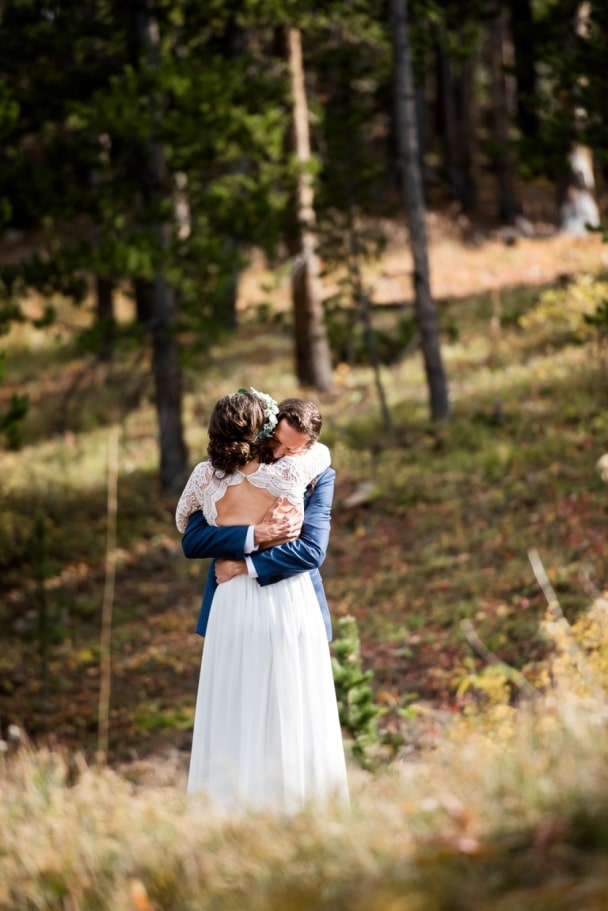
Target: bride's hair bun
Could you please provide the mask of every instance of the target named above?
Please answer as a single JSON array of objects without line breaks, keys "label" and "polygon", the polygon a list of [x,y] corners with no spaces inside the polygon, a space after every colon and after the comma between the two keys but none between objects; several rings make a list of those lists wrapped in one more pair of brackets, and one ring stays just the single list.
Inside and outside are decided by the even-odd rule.
[{"label": "bride's hair bun", "polygon": [[216,403],[210,419],[208,431],[209,435],[208,452],[209,459],[216,470],[231,474],[240,467],[257,458],[260,446],[257,439],[265,421],[265,415],[262,403],[256,396],[248,392],[238,392],[223,397]]}]

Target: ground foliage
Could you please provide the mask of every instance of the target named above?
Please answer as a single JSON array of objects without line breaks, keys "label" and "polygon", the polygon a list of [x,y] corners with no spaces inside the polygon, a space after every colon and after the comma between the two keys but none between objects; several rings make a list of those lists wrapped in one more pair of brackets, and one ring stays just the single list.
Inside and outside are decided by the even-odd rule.
[{"label": "ground foliage", "polygon": [[186,803],[183,782],[174,763],[158,764],[150,781],[132,764],[115,770],[88,765],[82,756],[28,748],[17,730],[11,730],[0,760],[0,788],[5,818],[0,834],[0,909],[72,909],[76,911],[110,907],[118,911],[183,911],[227,908],[380,911],[445,911],[525,908],[540,911],[600,911],[607,889],[605,856],[608,845],[605,780],[608,761],[605,737],[598,737],[606,722],[606,598],[599,594],[575,624],[568,624],[557,600],[550,601],[542,626],[552,652],[530,695],[517,709],[510,704],[506,687],[475,685],[487,697],[447,729],[441,743],[415,760],[371,774],[351,768],[351,809],[328,807],[322,814],[312,808],[287,819],[261,814],[220,817],[200,798]]}]

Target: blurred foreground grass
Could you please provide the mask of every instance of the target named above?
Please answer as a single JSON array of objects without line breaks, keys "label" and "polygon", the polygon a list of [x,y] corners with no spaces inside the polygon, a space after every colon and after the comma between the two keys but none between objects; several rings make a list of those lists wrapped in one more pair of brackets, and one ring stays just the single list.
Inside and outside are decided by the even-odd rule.
[{"label": "blurred foreground grass", "polygon": [[485,704],[451,724],[440,744],[411,762],[398,763],[372,774],[351,768],[352,808],[280,818],[267,815],[220,817],[201,801],[186,802],[182,785],[171,781],[150,785],[106,768],[88,766],[82,758],[4,744],[6,752],[0,762],[0,794],[4,818],[0,831],[0,911],[230,911],[525,911],[603,911],[608,893],[608,754],[605,657],[607,604],[602,598],[578,625],[554,637],[554,654],[534,697],[514,709],[507,696],[508,678],[503,672],[500,687],[479,687]]}]

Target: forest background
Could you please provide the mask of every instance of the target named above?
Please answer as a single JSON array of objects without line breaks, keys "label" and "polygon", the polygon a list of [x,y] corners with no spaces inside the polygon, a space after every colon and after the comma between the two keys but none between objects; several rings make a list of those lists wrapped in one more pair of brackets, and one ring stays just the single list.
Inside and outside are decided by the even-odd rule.
[{"label": "forest background", "polygon": [[[0,624],[0,717],[7,824],[0,907],[84,907],[112,896],[111,907],[197,907],[203,880],[210,900],[233,902],[246,881],[261,907],[324,907],[354,907],[349,869],[361,849],[359,907],[411,907],[451,907],[456,881],[465,908],[524,887],[540,907],[591,908],[606,884],[598,863],[608,844],[601,818],[603,749],[593,733],[604,711],[605,633],[605,511],[607,255],[602,233],[607,205],[608,12],[599,4],[566,0],[374,4],[367,2],[11,2],[0,12],[0,160],[2,381],[0,387]],[[344,841],[339,855],[313,820],[290,830],[291,878],[281,881],[277,822],[265,821],[271,852],[245,871],[225,846],[214,869],[190,869],[170,836],[177,824],[171,803],[154,849],[145,825],[123,845],[124,819],[145,817],[161,789],[179,801],[190,741],[200,650],[193,628],[207,565],[183,559],[172,514],[189,468],[205,454],[207,416],[219,395],[248,384],[282,397],[300,393],[318,399],[338,475],[330,551],[323,573],[348,672],[341,693],[346,742],[362,739],[365,773],[352,772],[360,823],[336,820]],[[523,738],[515,720],[540,701],[543,717],[557,719],[543,743]],[[98,777],[44,749],[110,763],[119,778]],[[28,815],[44,848],[28,868],[19,847]],[[211,821],[180,840],[187,852],[226,835]],[[88,851],[73,818],[84,808],[94,821]],[[97,819],[91,806],[114,792],[115,815]],[[428,775],[413,789],[390,775]],[[234,837],[251,851],[254,828]],[[110,834],[128,860],[103,847]],[[340,874],[323,866],[328,849]],[[303,857],[315,872],[305,884]]]}]

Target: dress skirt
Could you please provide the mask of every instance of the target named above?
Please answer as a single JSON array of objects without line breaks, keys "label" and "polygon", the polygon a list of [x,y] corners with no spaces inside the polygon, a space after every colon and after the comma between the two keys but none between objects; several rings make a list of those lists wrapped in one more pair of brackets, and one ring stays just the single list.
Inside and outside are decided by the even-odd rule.
[{"label": "dress skirt", "polygon": [[337,800],[348,801],[347,775],[328,642],[320,610],[308,572],[262,587],[256,580],[242,574],[216,588],[204,645],[196,707],[187,794],[203,792],[214,805],[230,811],[267,810],[289,813]]}]

